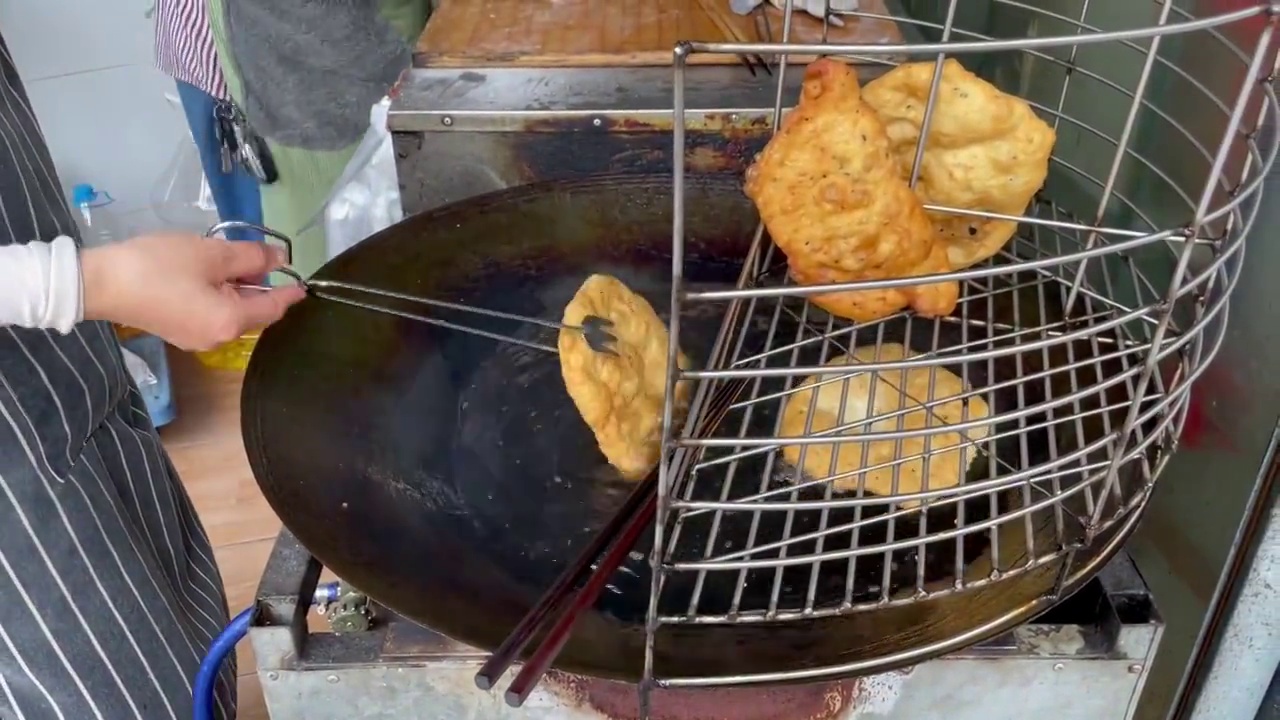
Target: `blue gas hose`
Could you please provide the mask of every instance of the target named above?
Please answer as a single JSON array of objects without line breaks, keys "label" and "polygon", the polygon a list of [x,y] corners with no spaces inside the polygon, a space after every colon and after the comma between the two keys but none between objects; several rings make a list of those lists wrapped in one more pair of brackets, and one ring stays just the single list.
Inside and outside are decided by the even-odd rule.
[{"label": "blue gas hose", "polygon": [[215,638],[198,671],[193,689],[194,720],[214,720],[215,692],[216,680],[226,657],[233,652],[237,643],[247,635],[255,609],[252,607],[239,613],[220,634]]},{"label": "blue gas hose", "polygon": [[[250,627],[255,609],[251,607],[236,615],[228,625],[213,641],[197,673],[193,689],[194,720],[214,720],[215,694],[216,681],[225,659],[234,651],[235,645],[246,636]],[[313,598],[313,604],[327,604],[337,601],[339,594],[339,582],[329,582],[318,587]]]}]

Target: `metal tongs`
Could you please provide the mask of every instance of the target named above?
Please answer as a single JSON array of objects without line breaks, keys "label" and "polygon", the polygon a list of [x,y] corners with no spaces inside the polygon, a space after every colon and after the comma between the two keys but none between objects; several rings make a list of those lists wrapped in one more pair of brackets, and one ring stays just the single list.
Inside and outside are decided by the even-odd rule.
[{"label": "metal tongs", "polygon": [[[335,280],[307,279],[292,267],[293,241],[287,235],[263,226],[241,221],[227,221],[213,226],[205,234],[210,238],[230,230],[253,230],[282,242],[286,249],[286,265],[276,270],[294,280],[310,295],[321,299],[476,335],[552,353],[559,353],[556,347],[409,312],[384,305],[335,294],[331,290],[388,299],[527,323],[558,330],[565,329],[580,332],[591,350],[601,354],[617,355],[615,348],[617,339],[610,331],[613,325],[612,321],[595,315],[587,315],[580,326],[427,298]],[[272,289],[270,285],[250,283],[234,283],[236,289],[265,291]]]}]

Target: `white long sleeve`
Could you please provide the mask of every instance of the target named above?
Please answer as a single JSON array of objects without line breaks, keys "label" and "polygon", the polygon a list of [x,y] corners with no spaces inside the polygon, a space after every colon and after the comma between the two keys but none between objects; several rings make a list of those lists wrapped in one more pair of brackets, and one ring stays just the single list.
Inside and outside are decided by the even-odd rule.
[{"label": "white long sleeve", "polygon": [[36,242],[0,247],[0,326],[13,326],[54,330],[66,334],[83,318],[83,292],[78,250],[72,238],[60,235],[51,242]]}]

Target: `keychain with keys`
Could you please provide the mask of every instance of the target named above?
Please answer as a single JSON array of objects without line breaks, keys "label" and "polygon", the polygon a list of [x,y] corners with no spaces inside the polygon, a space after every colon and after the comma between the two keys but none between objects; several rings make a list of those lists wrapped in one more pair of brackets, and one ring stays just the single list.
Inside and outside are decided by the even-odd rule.
[{"label": "keychain with keys", "polygon": [[241,112],[237,108],[232,119],[232,129],[237,147],[239,163],[262,184],[273,184],[279,177],[272,157],[264,139],[253,131]]},{"label": "keychain with keys", "polygon": [[274,183],[278,178],[278,173],[272,157],[264,139],[253,132],[242,112],[232,103],[220,100],[215,106],[215,133],[219,146],[220,162],[223,173],[231,173],[237,166],[241,167],[259,182],[265,184]]},{"label": "keychain with keys", "polygon": [[215,134],[219,149],[221,171],[225,174],[231,173],[234,169],[239,147],[233,123],[234,107],[229,103],[220,100],[214,105]]}]

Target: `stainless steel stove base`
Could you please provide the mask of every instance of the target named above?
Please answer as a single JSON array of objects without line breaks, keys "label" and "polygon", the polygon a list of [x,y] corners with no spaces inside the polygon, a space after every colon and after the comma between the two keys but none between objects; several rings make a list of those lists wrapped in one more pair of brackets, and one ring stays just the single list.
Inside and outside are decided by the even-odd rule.
[{"label": "stainless steel stove base", "polygon": [[[1042,716],[1062,720],[1117,720],[1131,718],[1164,627],[1146,586],[1126,554],[1122,553],[1085,589],[1034,622],[967,650],[902,671],[842,681],[779,688],[665,689],[655,690],[653,720],[753,720],[756,716],[778,720],[921,720],[943,716],[951,720],[1025,720]],[[501,694],[478,691],[472,679],[484,655],[375,606],[370,630],[340,634],[307,631],[307,615],[321,566],[286,530],[281,532],[259,587],[258,618],[250,633],[264,695],[272,720],[518,720],[634,720],[637,716],[634,688],[623,684],[557,674],[549,676],[521,710],[505,706]]]}]

